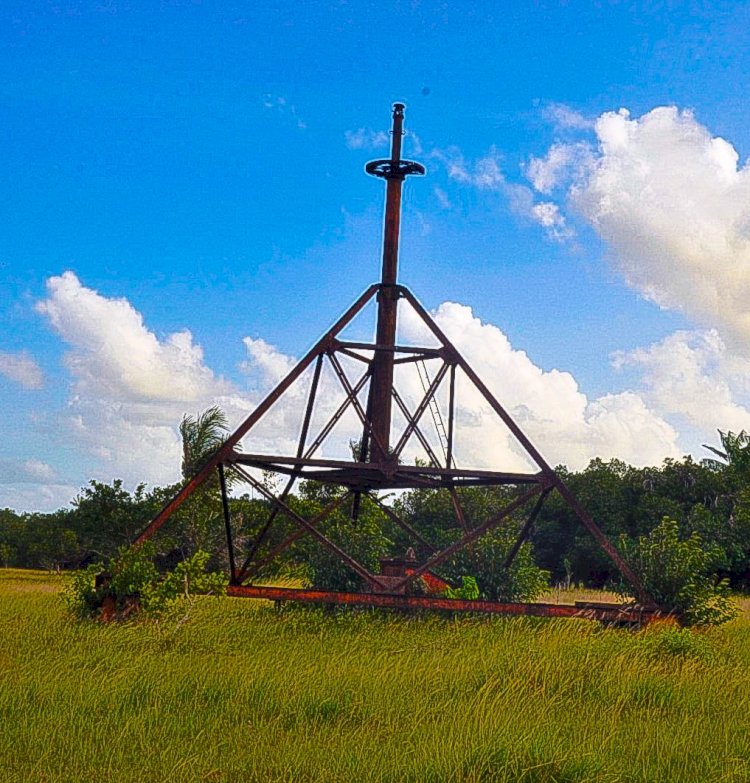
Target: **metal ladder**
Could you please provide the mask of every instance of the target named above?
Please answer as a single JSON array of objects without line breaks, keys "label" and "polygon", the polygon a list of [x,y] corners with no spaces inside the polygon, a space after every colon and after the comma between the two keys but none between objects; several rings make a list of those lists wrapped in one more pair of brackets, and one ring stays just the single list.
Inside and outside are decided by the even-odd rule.
[{"label": "metal ladder", "polygon": [[[438,437],[443,455],[447,463],[448,436],[440,409],[434,394],[429,401],[429,408]],[[424,360],[416,361],[417,370],[423,389],[426,395],[432,381],[429,376],[427,367]],[[452,458],[452,462],[455,464],[455,460]],[[435,467],[441,467],[436,465]]]}]

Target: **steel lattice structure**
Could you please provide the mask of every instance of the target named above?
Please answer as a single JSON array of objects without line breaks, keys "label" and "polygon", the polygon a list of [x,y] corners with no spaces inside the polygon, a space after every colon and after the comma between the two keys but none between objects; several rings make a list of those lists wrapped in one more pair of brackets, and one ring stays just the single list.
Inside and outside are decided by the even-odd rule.
[{"label": "steel lattice structure", "polygon": [[[556,491],[617,567],[639,602],[637,609],[587,605],[586,615],[606,619],[643,619],[658,609],[636,576],[560,478],[408,288],[397,282],[402,184],[407,176],[426,173],[421,164],[401,159],[404,105],[394,104],[391,158],[368,163],[365,171],[386,181],[386,206],[381,280],[363,293],[160,512],[136,540],[137,545],[151,537],[208,478],[218,472],[230,566],[229,595],[314,602],[568,616],[581,614],[581,607],[460,600],[409,594],[414,582],[522,510],[526,519],[502,567],[510,567],[548,496]],[[396,579],[372,572],[325,534],[325,520],[346,503],[356,519],[361,496],[372,498],[391,522],[401,528],[427,556]],[[511,434],[534,468],[527,473],[458,467],[455,458],[457,378],[472,388]],[[286,589],[250,584],[255,575],[302,536],[312,536],[359,576],[364,589],[351,593]],[[440,489],[449,492],[461,536],[439,549],[377,497],[379,490]],[[304,404],[300,406],[301,426],[294,454],[265,454],[240,451],[240,443],[304,375],[311,376]],[[237,551],[230,514],[225,472],[232,471],[269,502],[268,519],[242,554]],[[513,486],[519,489],[514,498],[477,525],[467,518],[460,501],[461,487]],[[316,516],[306,519],[287,502],[296,483],[308,479],[345,488]],[[327,459],[316,456],[342,418],[354,411],[362,431],[357,454],[348,459]],[[312,425],[324,368],[337,379],[344,399],[313,436]],[[398,306],[407,306],[434,344],[418,346],[397,344]],[[423,378],[424,392],[415,407],[394,385],[394,369],[412,363]],[[377,332],[374,341],[347,340],[343,332],[371,302],[377,305]],[[262,549],[270,530],[281,516],[293,522],[297,530],[269,550]],[[281,493],[271,489],[257,477],[258,471],[271,471],[287,478]],[[417,440],[428,459],[411,466],[402,460],[409,443]],[[425,424],[431,416],[438,431],[439,450],[427,435]],[[438,392],[447,398],[447,416],[435,415]],[[394,409],[401,426],[395,426]]]}]

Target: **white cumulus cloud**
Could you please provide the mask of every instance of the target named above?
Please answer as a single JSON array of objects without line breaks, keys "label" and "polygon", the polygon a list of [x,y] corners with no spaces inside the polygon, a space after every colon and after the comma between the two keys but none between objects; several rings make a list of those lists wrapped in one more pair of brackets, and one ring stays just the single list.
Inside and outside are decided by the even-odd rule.
[{"label": "white cumulus cloud", "polygon": [[593,161],[593,157],[590,145],[584,141],[574,143],[554,143],[542,158],[532,157],[524,168],[525,174],[532,184],[535,190],[546,195],[551,193],[563,183],[569,181],[572,176],[580,177],[585,176]]},{"label": "white cumulus cloud", "polygon": [[293,368],[296,362],[293,358],[280,352],[277,348],[261,338],[254,339],[246,336],[243,341],[248,354],[248,360],[241,365],[244,372],[261,388],[269,390],[280,382]]},{"label": "white cumulus cloud", "polygon": [[234,419],[238,419],[238,406],[232,404],[234,390],[231,384],[216,376],[204,363],[202,349],[194,343],[189,331],[174,333],[161,340],[145,326],[142,315],[124,298],[108,298],[83,285],[72,271],[47,281],[47,298],[37,304],[37,309],[69,346],[63,360],[72,377],[71,394],[61,421],[65,434],[83,453],[97,458],[100,468],[97,478],[122,477],[131,485],[143,480],[161,484],[175,481],[179,475],[180,443],[176,428],[185,412],[195,413],[221,400]]},{"label": "white cumulus cloud", "polygon": [[[248,381],[244,388],[216,376],[203,362],[202,352],[186,331],[176,343],[172,335],[160,340],[144,323],[141,315],[123,298],[108,298],[82,285],[72,272],[49,281],[49,297],[38,307],[69,345],[66,363],[72,377],[69,404],[59,420],[65,437],[100,465],[95,478],[123,477],[130,485],[143,481],[166,483],[178,479],[180,459],[179,422],[185,413],[196,413],[216,403],[226,411],[232,426],[237,426],[297,362],[260,338],[245,338],[246,360],[239,366]],[[638,465],[659,463],[666,456],[678,457],[677,433],[635,390],[589,399],[569,372],[540,369],[523,351],[515,350],[502,330],[475,317],[469,307],[446,301],[434,314],[440,325],[550,463],[583,468],[592,457],[618,457]],[[522,450],[476,390],[465,380],[459,380],[456,453],[460,464],[512,470],[529,468]],[[245,439],[245,451],[294,454],[312,373],[312,366]],[[334,371],[327,365],[322,374],[308,443],[343,401],[343,392]],[[361,435],[361,423],[351,409],[318,456],[341,457],[349,454],[349,441]],[[397,377],[400,390],[413,408],[420,397],[421,383],[409,365],[401,365]],[[402,306],[402,338],[409,340],[424,340],[423,331],[406,306]],[[43,463],[28,461],[22,474],[52,487],[55,477]],[[353,382],[364,370],[364,365],[344,356],[341,361]],[[411,460],[417,451],[413,448],[404,455]]]},{"label": "white cumulus cloud", "polygon": [[375,150],[388,147],[390,139],[389,135],[386,131],[380,130],[377,131],[370,128],[362,128],[352,131],[345,131],[345,142],[347,147],[352,150]]},{"label": "white cumulus cloud", "polygon": [[37,311],[46,316],[55,330],[72,347],[65,357],[66,365],[77,380],[77,389],[82,392],[87,386],[100,393],[107,393],[132,401],[178,400],[191,403],[211,392],[221,392],[226,388],[203,363],[203,350],[194,344],[189,331],[176,332],[161,341],[145,327],[141,314],[124,298],[110,299],[82,285],[74,273],[69,271],[47,281],[48,298],[37,304]]},{"label": "white cumulus cloud", "polygon": [[470,184],[480,189],[491,190],[500,189],[507,183],[501,169],[499,153],[494,147],[484,156],[473,162],[467,161],[459,148],[454,145],[445,149],[435,148],[429,153],[429,157],[443,165],[450,179],[465,184]]},{"label": "white cumulus cloud", "polygon": [[710,438],[719,429],[737,432],[750,429],[750,360],[731,354],[716,330],[702,331],[679,331],[650,346],[620,353],[615,356],[615,367],[635,367],[642,375],[646,395],[651,405],[665,416],[674,415]]},{"label": "white cumulus cloud", "polygon": [[[689,110],[660,106],[635,119],[625,110],[603,113],[595,123],[596,145],[591,147],[587,163],[570,172],[568,203],[595,228],[610,248],[610,261],[631,287],[660,306],[680,311],[703,327],[718,329],[731,348],[747,356],[750,342],[750,166],[739,164],[739,154],[727,140],[713,135]],[[581,159],[580,142],[574,146],[554,145],[545,158],[530,165],[526,171],[541,193],[558,184],[565,166],[565,156]]]},{"label": "white cumulus cloud", "polygon": [[574,233],[567,223],[565,218],[562,214],[558,205],[552,202],[540,202],[535,204],[531,208],[531,213],[534,219],[547,230],[548,235],[552,238],[561,241],[571,238]]},{"label": "white cumulus cloud", "polygon": [[587,130],[593,128],[594,124],[594,120],[588,118],[574,109],[564,104],[554,103],[548,106],[544,112],[551,122],[560,130]]},{"label": "white cumulus cloud", "polygon": [[10,508],[21,512],[29,510],[44,512],[50,512],[67,505],[75,496],[78,488],[61,482],[55,470],[47,463],[35,458],[21,459],[0,458],[0,508]]}]

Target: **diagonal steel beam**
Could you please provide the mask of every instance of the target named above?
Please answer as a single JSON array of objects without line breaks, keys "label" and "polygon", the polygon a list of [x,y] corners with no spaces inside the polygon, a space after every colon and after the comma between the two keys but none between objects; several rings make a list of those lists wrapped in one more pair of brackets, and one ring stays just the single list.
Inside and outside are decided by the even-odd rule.
[{"label": "diagonal steel beam", "polygon": [[[316,438],[304,454],[304,458],[310,458],[317,449],[324,441],[338,421],[339,421],[346,411],[351,403],[351,398],[348,395],[321,430]],[[364,386],[370,376],[370,369],[368,369],[360,378],[354,388],[355,394],[358,394]]]},{"label": "diagonal steel beam", "polygon": [[[418,424],[419,420],[427,408],[438,388],[448,369],[448,365],[444,362],[440,369],[436,374],[414,414],[408,421],[407,426],[394,449],[396,455],[400,454],[409,438]],[[440,466],[438,461],[435,466]]]},{"label": "diagonal steel beam", "polygon": [[[274,547],[260,559],[254,563],[247,564],[238,575],[238,583],[242,582],[256,574],[266,565],[273,561],[278,555],[299,539],[308,534],[307,529],[301,528],[288,536],[280,543]],[[351,492],[347,491],[325,507],[321,512],[310,520],[310,525],[317,526],[322,522],[351,496]]]},{"label": "diagonal steel beam", "polygon": [[437,548],[426,539],[416,530],[373,494],[368,494],[371,500],[396,524],[416,540],[427,548],[433,553],[437,552]]},{"label": "diagonal steel beam", "polygon": [[506,570],[511,566],[520,549],[527,537],[543,505],[545,500],[553,488],[549,487],[542,492],[528,517],[511,549],[506,557],[502,567]]},{"label": "diagonal steel beam", "polygon": [[[304,450],[314,407],[323,363],[324,354],[320,353],[317,358],[312,381],[310,388],[304,417],[297,448],[296,457],[301,458]],[[244,574],[248,565],[252,560],[268,533],[278,513],[278,509],[274,507],[270,511],[267,521],[253,542],[240,570],[240,574]],[[288,496],[302,470],[300,466],[295,466],[280,497],[284,499]]]},{"label": "diagonal steel beam", "polygon": [[[440,467],[440,463],[434,451],[419,427],[415,424],[414,431],[426,452],[435,467]],[[392,390],[394,398],[402,414],[408,422],[413,420],[413,417],[409,411],[403,399],[394,386]]]},{"label": "diagonal steel beam", "polygon": [[347,348],[339,346],[335,350],[338,352],[343,354],[362,363],[371,364],[371,359],[355,352]]},{"label": "diagonal steel beam", "polygon": [[329,359],[340,381],[359,417],[361,422],[368,432],[374,443],[380,448],[382,452],[387,454],[387,448],[385,448],[373,429],[372,423],[368,418],[358,399],[354,390],[341,364],[333,353],[328,353]]},{"label": "diagonal steel beam", "polygon": [[[469,528],[464,511],[456,490],[454,486],[450,486],[450,492],[453,508],[462,530],[467,531]],[[440,463],[437,456],[434,452],[419,426],[415,425],[414,432],[436,468],[440,468]],[[394,398],[403,415],[409,420],[413,418],[409,412],[406,405],[397,391],[394,386],[393,391]],[[451,365],[451,380],[453,380],[455,367]],[[449,437],[449,446],[452,438],[452,431]],[[450,461],[450,450],[448,458]]]}]

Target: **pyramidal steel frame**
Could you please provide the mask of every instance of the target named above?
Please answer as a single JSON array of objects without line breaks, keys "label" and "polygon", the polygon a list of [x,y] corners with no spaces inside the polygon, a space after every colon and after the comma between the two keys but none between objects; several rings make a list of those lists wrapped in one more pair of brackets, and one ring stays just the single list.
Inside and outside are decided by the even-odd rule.
[{"label": "pyramidal steel frame", "polygon": [[[404,104],[394,104],[391,158],[367,163],[366,172],[386,180],[387,189],[381,282],[371,285],[322,337],[137,537],[136,546],[149,539],[214,472],[218,472],[230,568],[229,595],[295,601],[561,616],[587,616],[607,620],[643,621],[659,610],[639,580],[588,513],[408,288],[397,283],[401,190],[405,176],[425,174],[421,164],[400,159]],[[450,599],[408,594],[409,585],[523,509],[527,516],[502,567],[508,569],[529,534],[546,498],[557,491],[628,582],[639,604],[634,608],[600,605],[573,606]],[[352,503],[352,516],[357,516],[362,494],[374,501],[428,556],[396,581],[372,572],[324,534],[325,521],[345,503]],[[457,467],[454,460],[456,381],[461,372],[520,445],[535,469],[529,472],[508,472]],[[312,536],[359,576],[368,589],[349,593],[271,587],[248,584],[257,573],[303,536]],[[453,543],[438,549],[374,494],[380,490],[401,490],[420,488],[448,490],[461,535]],[[293,455],[244,453],[238,449],[241,441],[309,368],[313,368],[296,451]],[[251,486],[269,503],[270,513],[239,562],[228,502],[226,470]],[[517,486],[520,493],[485,521],[475,525],[465,515],[458,490],[464,486]],[[363,430],[356,457],[349,460],[324,459],[315,456],[341,418],[354,411]],[[313,518],[305,518],[286,502],[296,483],[306,479],[346,488]],[[417,407],[412,409],[393,384],[395,366],[429,361],[432,372]],[[311,426],[324,365],[330,368],[341,387],[345,398],[313,438]],[[437,455],[424,431],[423,419],[443,384],[447,385],[448,408],[443,457]],[[423,347],[400,345],[395,341],[399,301],[409,305],[437,344]],[[374,342],[346,340],[341,334],[371,301],[377,303],[377,328]],[[292,521],[297,530],[268,551],[260,553],[270,530],[280,516]],[[429,464],[403,465],[400,460],[410,439],[416,438],[429,458]],[[266,470],[288,477],[283,490],[277,493],[252,474]],[[391,439],[394,405],[406,423],[395,442]],[[359,377],[351,378],[342,357],[361,366]],[[366,405],[359,399],[366,392]]]}]

